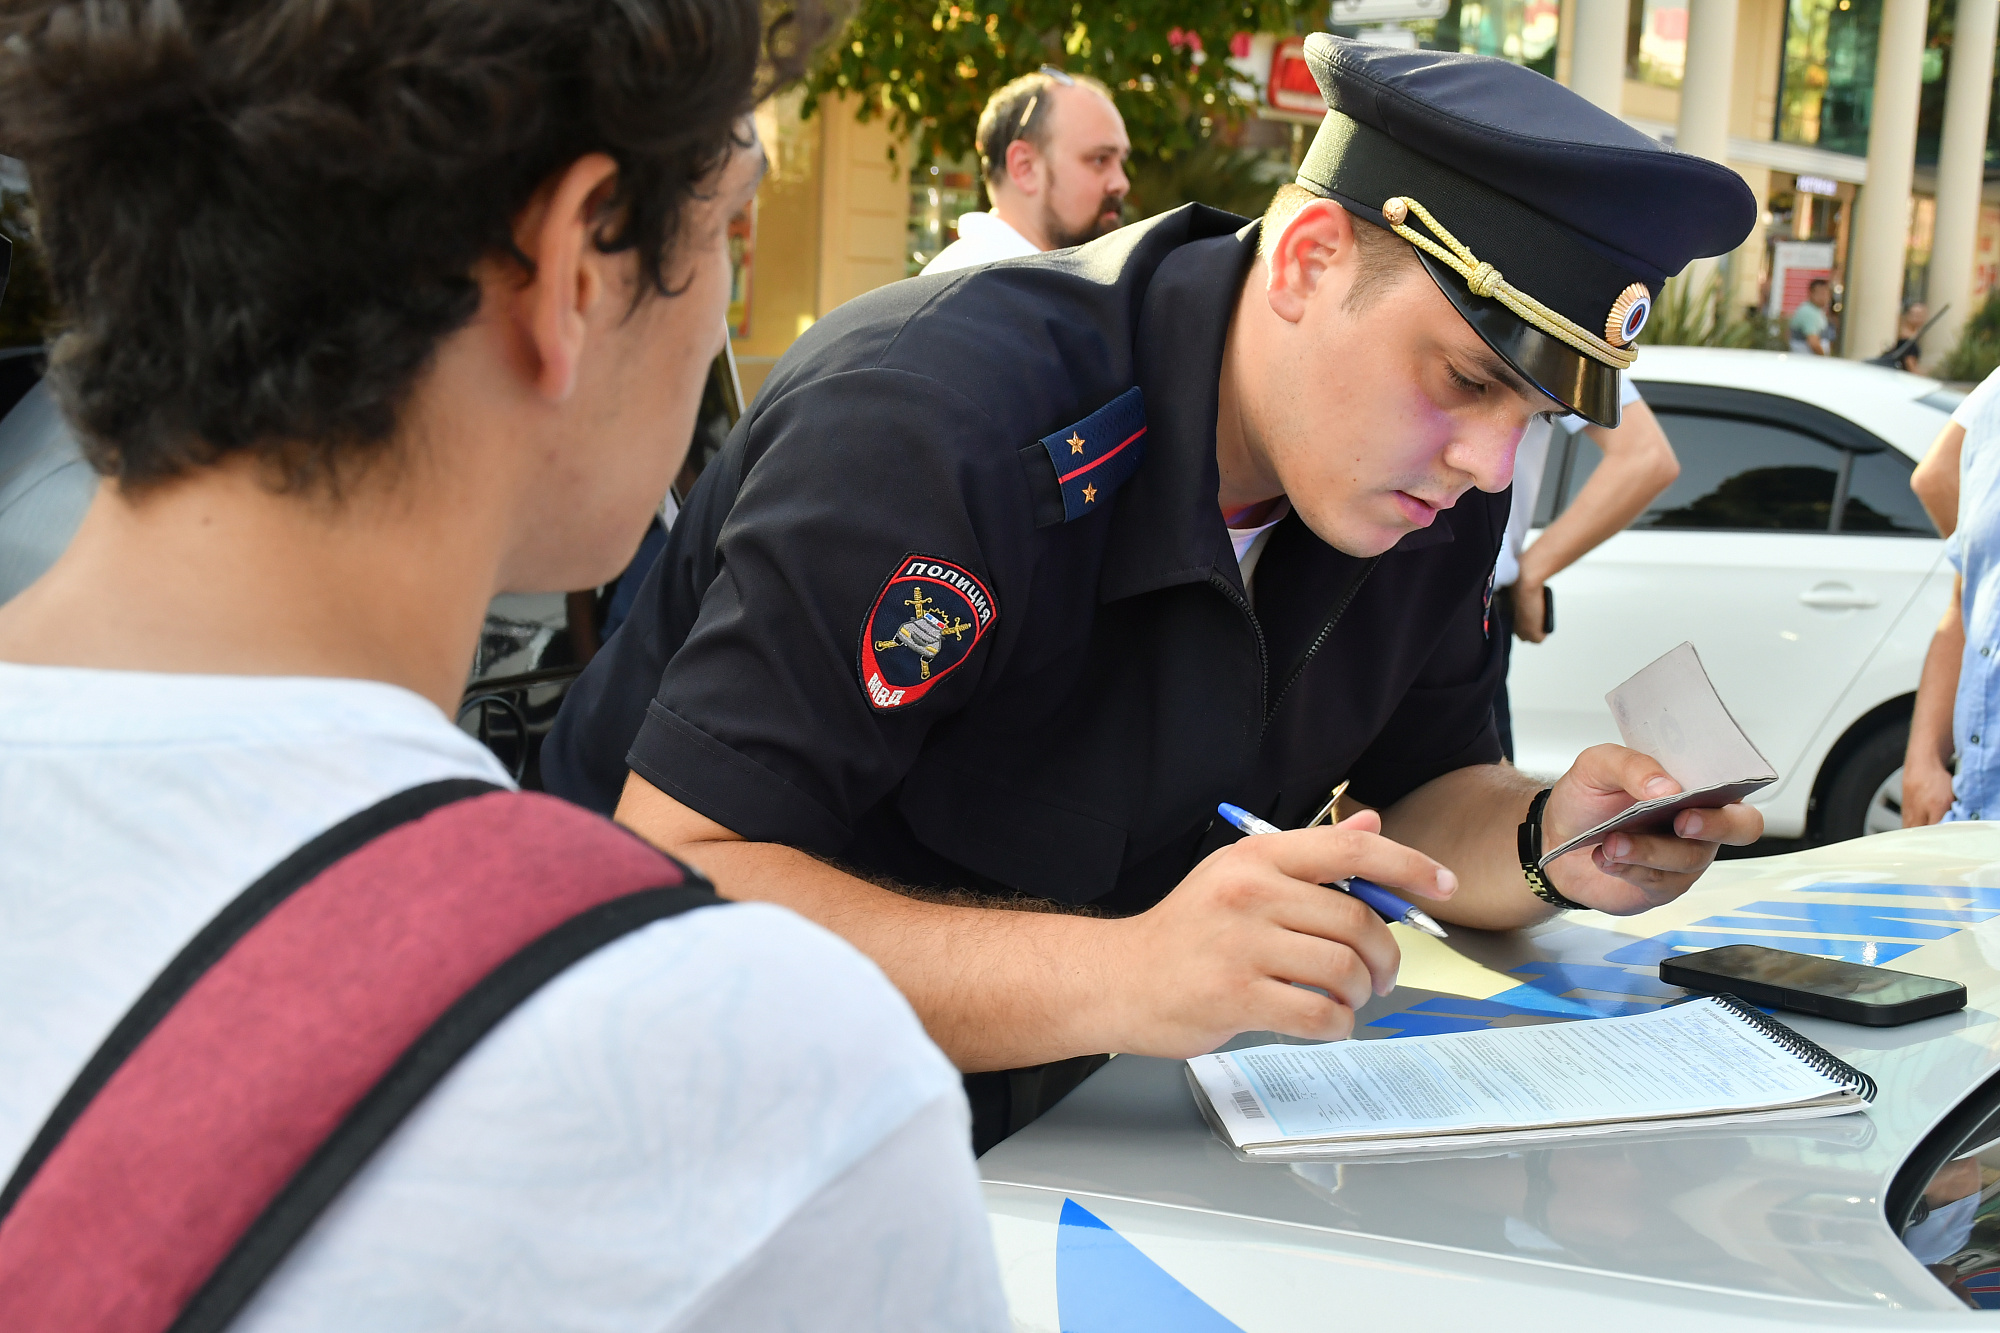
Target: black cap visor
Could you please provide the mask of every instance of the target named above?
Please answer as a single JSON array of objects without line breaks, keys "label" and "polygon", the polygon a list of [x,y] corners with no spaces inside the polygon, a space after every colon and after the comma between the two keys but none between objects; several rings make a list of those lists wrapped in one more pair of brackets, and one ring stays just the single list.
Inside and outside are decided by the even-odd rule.
[{"label": "black cap visor", "polygon": [[1464,278],[1433,255],[1412,247],[1435,283],[1482,340],[1537,389],[1592,424],[1614,429],[1621,420],[1619,372],[1529,325],[1500,302],[1472,295]]}]

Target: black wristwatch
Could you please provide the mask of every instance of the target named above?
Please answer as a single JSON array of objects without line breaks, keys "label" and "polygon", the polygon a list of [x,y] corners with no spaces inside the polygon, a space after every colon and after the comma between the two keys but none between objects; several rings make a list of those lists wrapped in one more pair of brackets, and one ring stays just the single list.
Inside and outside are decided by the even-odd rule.
[{"label": "black wristwatch", "polygon": [[1544,811],[1553,788],[1544,788],[1533,798],[1525,820],[1518,827],[1518,855],[1527,886],[1538,899],[1562,911],[1592,910],[1585,905],[1570,899],[1557,890],[1538,866],[1543,847],[1542,824]]}]

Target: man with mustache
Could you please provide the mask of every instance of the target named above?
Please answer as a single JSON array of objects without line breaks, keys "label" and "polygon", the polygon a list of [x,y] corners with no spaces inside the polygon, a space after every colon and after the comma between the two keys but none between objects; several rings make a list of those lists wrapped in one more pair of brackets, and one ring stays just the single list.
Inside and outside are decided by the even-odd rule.
[{"label": "man with mustache", "polygon": [[[1593,747],[1551,786],[1502,764],[1491,711],[1503,660],[1490,586],[1519,438],[1536,415],[1571,412],[1608,426],[1653,294],[1691,259],[1737,246],[1755,218],[1755,197],[1726,167],[1669,151],[1539,74],[1489,57],[1390,50],[1315,34],[1305,48],[1330,109],[1308,155],[1258,224],[1192,205],[1064,253],[890,285],[825,317],[787,354],[692,495],[629,620],[575,686],[542,757],[552,790],[617,817],[705,871],[725,895],[781,901],[843,935],[885,968],[968,1079],[980,1147],[1022,1126],[1112,1051],[1191,1057],[1251,1029],[1336,1040],[1396,977],[1398,946],[1373,912],[1322,884],[1356,874],[1380,882],[1451,923],[1506,930],[1578,905],[1629,915],[1677,898],[1726,844],[1753,842],[1762,818],[1747,806],[1683,812],[1668,831],[1625,834],[1533,873],[1540,852],[1675,784],[1652,758],[1617,746]],[[1292,832],[1238,841],[1215,814],[1228,801]],[[1305,827],[1350,782],[1333,827]]]},{"label": "man with mustache", "polygon": [[999,260],[1077,246],[1107,234],[1119,226],[1129,185],[1123,168],[1131,147],[1123,122],[1104,84],[1087,76],[1076,77],[1047,65],[1012,81],[995,93],[982,111],[976,137],[992,212],[962,214],[956,224],[960,236],[927,264],[924,274],[944,272]]}]

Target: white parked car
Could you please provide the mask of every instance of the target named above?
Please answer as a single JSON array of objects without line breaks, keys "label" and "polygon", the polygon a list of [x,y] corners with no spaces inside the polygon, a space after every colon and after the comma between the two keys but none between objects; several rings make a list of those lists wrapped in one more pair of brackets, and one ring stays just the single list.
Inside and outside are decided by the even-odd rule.
[{"label": "white parked car", "polygon": [[[1515,643],[1509,684],[1518,763],[1529,771],[1559,773],[1588,745],[1619,739],[1603,696],[1628,676],[1683,640],[1693,642],[1723,700],[1781,777],[1756,797],[1769,836],[1832,841],[1900,827],[1901,766],[1913,698],[1931,635],[1948,602],[1952,576],[1941,541],[1909,488],[1910,471],[1948,421],[1959,396],[1934,380],[1855,362],[1756,351],[1647,347],[1632,374],[1681,459],[1681,477],[1636,523],[1553,579],[1556,631],[1542,644]],[[1575,495],[1601,455],[1586,436],[1557,436],[1535,515],[1543,525]]]}]

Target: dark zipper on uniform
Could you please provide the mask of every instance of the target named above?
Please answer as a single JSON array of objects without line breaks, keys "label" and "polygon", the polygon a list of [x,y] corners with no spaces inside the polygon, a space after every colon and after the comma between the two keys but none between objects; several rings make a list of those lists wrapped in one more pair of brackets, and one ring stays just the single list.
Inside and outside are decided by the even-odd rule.
[{"label": "dark zipper on uniform", "polygon": [[[1269,722],[1275,715],[1285,696],[1327,640],[1376,564],[1379,556],[1366,559],[1336,605],[1330,617],[1318,632],[1297,666],[1271,701],[1264,718],[1264,729],[1268,730]],[[1260,630],[1260,653],[1262,645]]]},{"label": "dark zipper on uniform", "polygon": [[1252,608],[1245,595],[1232,585],[1218,572],[1211,568],[1208,579],[1209,583],[1224,594],[1243,614],[1253,632],[1259,657],[1260,713],[1268,722],[1268,714],[1262,711],[1269,696],[1269,660],[1266,642]]}]

